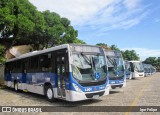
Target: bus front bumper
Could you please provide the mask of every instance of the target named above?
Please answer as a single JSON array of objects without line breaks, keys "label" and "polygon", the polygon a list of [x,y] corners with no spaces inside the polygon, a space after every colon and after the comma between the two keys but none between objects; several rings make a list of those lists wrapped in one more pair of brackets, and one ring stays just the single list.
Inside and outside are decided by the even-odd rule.
[{"label": "bus front bumper", "polygon": [[68,97],[69,100],[67,101],[80,101],[90,99],[97,99],[102,96],[109,95],[109,85],[108,88],[107,88],[104,90],[97,91],[93,92],[86,92],[88,93],[84,92],[79,92],[70,90],[69,93],[69,99]]}]

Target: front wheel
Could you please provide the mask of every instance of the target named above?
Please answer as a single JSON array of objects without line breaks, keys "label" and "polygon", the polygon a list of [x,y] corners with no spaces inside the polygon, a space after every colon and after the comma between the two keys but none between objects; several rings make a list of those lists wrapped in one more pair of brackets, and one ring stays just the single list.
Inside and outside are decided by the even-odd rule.
[{"label": "front wheel", "polygon": [[112,90],[113,89],[117,88],[115,86],[111,86]]},{"label": "front wheel", "polygon": [[45,95],[47,99],[49,102],[53,102],[55,99],[54,100],[54,95],[53,91],[52,86],[48,85],[50,86],[46,86],[45,89]]}]

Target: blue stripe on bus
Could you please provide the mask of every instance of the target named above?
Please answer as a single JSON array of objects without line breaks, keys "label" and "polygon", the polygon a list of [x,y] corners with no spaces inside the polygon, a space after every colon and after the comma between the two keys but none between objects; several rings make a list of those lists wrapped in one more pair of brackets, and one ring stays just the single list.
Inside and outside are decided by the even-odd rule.
[{"label": "blue stripe on bus", "polygon": [[96,86],[90,86],[84,87],[79,84],[74,78],[72,75],[72,73],[70,73],[70,90],[74,90],[75,91],[74,87],[73,87],[72,83],[76,84],[83,92],[92,92],[100,90],[104,90],[105,89],[107,84],[108,84],[108,80],[106,77],[106,83],[102,85]]},{"label": "blue stripe on bus", "polygon": [[[54,73],[29,73],[25,74],[19,73],[11,73],[13,74],[6,73],[5,76],[5,81],[10,81],[14,82],[14,80],[18,80],[19,83],[26,83],[32,85],[45,85],[43,84],[47,81],[45,81],[45,78],[49,78],[50,80],[51,85],[52,83],[53,88],[59,87],[58,86],[58,81],[57,77],[58,78],[56,74]],[[104,90],[105,89],[107,84],[109,83],[108,80],[109,79],[106,79],[106,83],[102,85],[96,86],[90,86],[84,87],[82,86],[73,78],[72,73],[71,71],[69,74],[69,77],[65,77],[65,89],[67,90],[71,90],[75,91],[74,86],[73,88],[73,83],[77,85],[83,92],[91,92],[100,90]]]}]

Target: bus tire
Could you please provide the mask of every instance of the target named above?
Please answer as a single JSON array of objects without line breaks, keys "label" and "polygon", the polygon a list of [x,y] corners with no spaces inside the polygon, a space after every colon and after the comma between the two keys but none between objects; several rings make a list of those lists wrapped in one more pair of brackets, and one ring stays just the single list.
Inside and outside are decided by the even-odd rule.
[{"label": "bus tire", "polygon": [[14,89],[17,93],[19,91],[18,88],[18,83],[16,81],[14,84]]},{"label": "bus tire", "polygon": [[113,89],[117,88],[115,86],[111,86],[112,90]]},{"label": "bus tire", "polygon": [[55,99],[54,100],[54,95],[53,90],[51,85],[47,85],[46,87],[45,85],[45,94],[46,98],[49,102],[53,102]]}]

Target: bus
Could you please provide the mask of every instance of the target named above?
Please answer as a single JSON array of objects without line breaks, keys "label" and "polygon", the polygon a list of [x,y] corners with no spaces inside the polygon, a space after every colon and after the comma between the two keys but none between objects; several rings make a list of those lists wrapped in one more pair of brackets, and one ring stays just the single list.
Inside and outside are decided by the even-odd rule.
[{"label": "bus", "polygon": [[109,93],[109,82],[107,78],[107,69],[105,57],[103,49],[96,46],[86,45],[66,44],[53,47],[44,50],[31,52],[31,53],[24,54],[16,58],[8,60],[5,65],[5,85],[9,87],[14,88],[15,91],[22,90],[43,95],[45,95],[48,101],[53,101],[57,99],[60,99],[68,101],[78,101],[90,99],[97,99],[101,96],[108,95]]},{"label": "bus", "polygon": [[107,62],[108,70],[109,83],[111,88],[114,89],[117,87],[125,87],[126,85],[126,77],[125,73],[124,64],[123,58],[121,52],[117,51],[109,50],[105,50],[105,54]]},{"label": "bus", "polygon": [[151,68],[150,64],[147,64],[143,63],[144,71],[144,76],[146,77],[150,75],[151,75],[151,70],[150,66]]},{"label": "bus", "polygon": [[128,61],[123,62],[125,63],[125,69],[126,79],[132,79],[131,69],[130,64]]},{"label": "bus", "polygon": [[131,67],[131,71],[132,77],[133,79],[137,77],[144,77],[144,68],[142,62],[138,61],[136,61],[132,60],[134,61],[129,61]]},{"label": "bus", "polygon": [[154,74],[156,72],[156,68],[154,67],[150,64],[149,65],[150,71],[150,75]]}]

